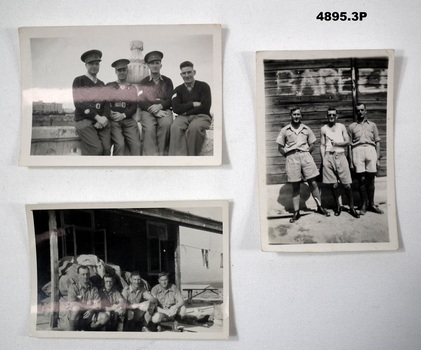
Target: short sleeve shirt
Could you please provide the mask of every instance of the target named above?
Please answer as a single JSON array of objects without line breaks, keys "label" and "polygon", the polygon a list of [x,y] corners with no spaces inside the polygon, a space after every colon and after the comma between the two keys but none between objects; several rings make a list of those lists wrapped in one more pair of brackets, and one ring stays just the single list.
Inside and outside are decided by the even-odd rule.
[{"label": "short sleeve shirt", "polygon": [[377,141],[378,142],[381,140],[379,136],[378,130],[376,124],[367,120],[362,121],[364,122],[359,123],[355,122],[349,125],[349,135],[352,148],[353,147],[364,144],[369,144],[375,146]]},{"label": "short sleeve shirt", "polygon": [[114,288],[113,288],[109,291],[108,291],[104,288],[99,291],[99,295],[101,299],[101,303],[102,307],[109,307],[113,305],[117,305],[123,303],[124,299],[119,291]]},{"label": "short sleeve shirt", "polygon": [[173,284],[167,289],[165,289],[160,285],[159,284],[152,288],[151,293],[158,301],[159,305],[160,306],[165,309],[167,309],[176,304],[180,301],[183,300],[181,293],[177,287]]},{"label": "short sleeve shirt", "polygon": [[311,144],[313,144],[316,140],[315,136],[311,129],[307,126],[301,123],[300,127],[298,129],[294,129],[291,124],[288,125],[282,128],[275,142],[284,147],[285,153],[290,152],[294,150],[298,150],[308,152]]},{"label": "short sleeve shirt", "polygon": [[75,283],[70,285],[68,289],[68,302],[76,302],[83,303],[87,304],[89,302],[93,302],[99,304],[100,300],[98,289],[90,284],[84,285],[79,283]]},{"label": "short sleeve shirt", "polygon": [[142,288],[138,289],[139,290],[134,290],[131,285],[129,286],[124,288],[122,292],[122,296],[127,300],[128,304],[134,304],[143,302],[145,300],[143,296],[144,294],[147,290]]}]

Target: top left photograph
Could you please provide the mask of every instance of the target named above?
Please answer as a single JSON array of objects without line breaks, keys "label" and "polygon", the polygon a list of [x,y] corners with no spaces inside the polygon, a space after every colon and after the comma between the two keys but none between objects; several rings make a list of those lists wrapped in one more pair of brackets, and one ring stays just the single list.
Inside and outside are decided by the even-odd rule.
[{"label": "top left photograph", "polygon": [[26,166],[221,166],[222,156],[222,62],[221,24],[204,25],[83,26],[79,27],[29,27],[19,28],[21,56],[22,107],[21,147],[19,165]]}]

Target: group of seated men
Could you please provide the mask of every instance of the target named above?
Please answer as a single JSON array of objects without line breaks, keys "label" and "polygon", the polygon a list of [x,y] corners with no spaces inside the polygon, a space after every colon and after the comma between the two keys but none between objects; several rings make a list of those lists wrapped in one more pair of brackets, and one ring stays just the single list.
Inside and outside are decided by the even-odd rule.
[{"label": "group of seated men", "polygon": [[70,285],[68,289],[68,311],[69,331],[103,331],[154,332],[161,331],[161,321],[173,321],[173,331],[178,331],[178,322],[183,320],[186,314],[186,308],[180,290],[173,284],[169,282],[169,273],[161,272],[158,276],[158,284],[149,291],[148,286],[137,271],[132,272],[129,285],[120,291],[115,282],[114,276],[106,273],[103,278],[103,286],[99,289],[90,282],[90,271],[88,267],[82,265],[77,268],[78,276],[78,281]]},{"label": "group of seated men", "polygon": [[[349,213],[356,219],[370,211],[381,215],[383,211],[374,203],[375,185],[375,178],[380,162],[380,137],[376,124],[367,119],[367,111],[365,103],[356,103],[356,121],[350,124],[347,130],[344,124],[337,122],[338,112],[335,108],[328,108],[326,112],[326,123],[321,129],[320,133],[321,137],[320,150],[322,163],[323,183],[330,186],[335,203],[334,214],[338,217],[343,209],[337,184],[341,183],[344,187],[349,206]],[[282,128],[276,140],[279,152],[286,158],[285,165],[288,181],[292,186],[292,200],[294,212],[289,222],[293,223],[300,218],[300,181],[307,181],[317,206],[317,212],[328,217],[330,213],[322,206],[320,191],[316,181],[319,171],[311,154],[315,148],[316,138],[312,130],[302,122],[303,118],[300,107],[293,107],[290,112],[290,123]],[[352,181],[350,169],[354,170],[357,179],[361,203],[359,214],[355,209],[352,188]],[[346,156],[346,151],[349,147],[349,163]]]},{"label": "group of seated men", "polygon": [[[90,50],[82,54],[81,59],[85,64],[86,73],[75,78],[72,85],[75,110],[75,127],[80,138],[82,155],[106,156],[110,154],[113,145],[113,155],[154,156],[196,156],[200,154],[206,134],[206,130],[210,128],[212,120],[211,113],[211,90],[207,83],[195,79],[196,72],[192,62],[186,60],[180,64],[180,74],[184,83],[174,88],[171,79],[161,74],[163,52],[153,51],[145,55],[145,61],[148,66],[150,75],[144,78],[137,87],[128,81],[130,60],[123,58],[112,63],[117,79],[106,84],[97,78],[103,53],[98,50]],[[138,122],[142,124],[142,145]],[[136,112],[140,108],[140,117]],[[175,119],[173,113],[177,115]]]}]

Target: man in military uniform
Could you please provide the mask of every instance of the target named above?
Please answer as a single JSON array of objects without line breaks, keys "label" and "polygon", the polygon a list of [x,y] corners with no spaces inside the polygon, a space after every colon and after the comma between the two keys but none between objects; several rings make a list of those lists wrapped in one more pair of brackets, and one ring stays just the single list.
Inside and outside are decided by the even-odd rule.
[{"label": "man in military uniform", "polygon": [[75,126],[78,134],[81,140],[81,145],[82,155],[110,155],[111,143],[111,139],[109,121],[109,106],[105,103],[104,96],[104,88],[105,84],[96,77],[99,71],[102,54],[100,50],[90,50],[82,54],[81,59],[85,64],[87,70],[86,74],[75,78],[72,85],[75,110]]},{"label": "man in military uniform", "polygon": [[177,286],[169,282],[169,274],[166,272],[161,272],[158,276],[158,282],[160,283],[153,287],[151,291],[152,296],[156,298],[158,302],[157,315],[156,323],[168,320],[174,320],[174,325],[173,330],[177,331],[178,327],[178,323],[186,314],[186,309],[184,301],[180,291]]},{"label": "man in military uniform", "polygon": [[374,204],[375,184],[375,178],[380,159],[380,138],[376,124],[368,120],[366,116],[367,113],[365,104],[359,103],[357,106],[357,121],[349,125],[349,134],[351,142],[351,149],[349,153],[350,157],[350,167],[355,170],[359,186],[361,201],[360,215],[364,215],[368,210],[378,214],[383,214],[383,211]]},{"label": "man in military uniform", "polygon": [[140,84],[139,99],[139,105],[142,109],[141,113],[141,122],[143,130],[143,155],[149,156],[168,155],[168,151],[170,136],[170,129],[173,118],[172,113],[170,109],[173,86],[171,79],[161,74],[163,53],[158,51],[152,51],[145,55],[145,59],[150,71],[150,75],[142,80]]},{"label": "man in military uniform", "polygon": [[114,146],[113,155],[121,156],[126,155],[140,156],[140,150],[141,146],[140,139],[140,135],[136,120],[133,119],[137,109],[137,91],[135,87],[127,82],[129,59],[119,59],[111,64],[114,69],[117,76],[117,81],[111,82],[106,85],[107,89],[106,99],[110,107],[111,131],[111,139]]},{"label": "man in military uniform", "polygon": [[78,331],[82,330],[87,331],[94,330],[98,330],[108,322],[109,318],[106,314],[100,311],[101,306],[99,293],[97,288],[92,285],[90,281],[90,275],[89,268],[86,266],[80,265],[77,270],[78,274],[78,281],[70,285],[68,289],[68,304],[69,331]]},{"label": "man in military uniform", "polygon": [[109,319],[108,323],[106,325],[106,331],[113,331],[117,330],[122,331],[123,327],[124,318],[125,312],[125,301],[121,294],[117,289],[114,284],[115,281],[113,276],[107,273],[103,276],[103,287],[99,290],[99,294],[101,301],[101,306],[102,310],[106,313]]},{"label": "man in military uniform", "polygon": [[286,171],[288,179],[292,186],[292,199],[294,210],[293,216],[289,221],[292,223],[298,220],[301,216],[299,211],[300,201],[300,184],[302,180],[307,181],[317,206],[317,213],[321,214],[327,217],[331,215],[321,206],[321,197],[319,188],[316,181],[316,177],[320,174],[311,154],[315,146],[316,137],[310,128],[301,122],[302,116],[300,108],[292,108],[290,117],[292,122],[283,128],[282,128],[275,142],[278,144],[278,150],[286,159]]},{"label": "man in military uniform", "polygon": [[200,154],[206,135],[206,130],[210,128],[212,120],[210,113],[211,103],[211,91],[209,85],[206,83],[195,79],[196,72],[192,62],[187,61],[180,63],[180,74],[185,83],[177,86],[172,97],[172,104],[173,112],[178,114],[171,127],[171,135],[169,155],[182,156],[196,156]]},{"label": "man in military uniform", "polygon": [[139,271],[133,271],[130,280],[130,285],[123,289],[122,294],[126,301],[126,317],[124,327],[124,331],[145,331],[143,332],[158,331],[157,322],[152,322],[157,319],[156,312],[157,301],[150,293],[143,284]]}]

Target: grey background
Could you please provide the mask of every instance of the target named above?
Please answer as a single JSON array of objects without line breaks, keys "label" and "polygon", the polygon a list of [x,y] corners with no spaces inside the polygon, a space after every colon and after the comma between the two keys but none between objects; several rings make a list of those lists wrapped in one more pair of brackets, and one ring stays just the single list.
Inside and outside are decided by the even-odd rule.
[{"label": "grey background", "polygon": [[[418,213],[420,187],[421,159],[418,155],[421,147],[420,129],[419,64],[421,57],[420,31],[421,2],[414,0],[405,2],[394,0],[337,1],[270,0],[264,1],[217,0],[206,2],[188,0],[152,2],[140,0],[94,2],[83,0],[10,1],[2,0],[0,4],[0,38],[2,75],[0,93],[1,108],[0,149],[2,153],[0,199],[0,259],[3,269],[3,282],[0,289],[1,310],[0,331],[3,349],[170,349],[280,349],[419,349],[421,342],[420,296],[421,278],[421,217]],[[18,166],[21,120],[20,54],[17,28],[22,26],[179,24],[186,23],[223,23],[224,123],[223,166],[207,168],[27,168]],[[255,50],[369,49],[392,48],[396,50],[395,85],[395,136],[397,205],[402,249],[395,252],[312,254],[261,253],[258,217],[255,109]],[[33,339],[28,336],[29,306],[29,250],[24,203],[164,200],[229,199],[231,203],[231,337],[228,341],[78,340]],[[365,11],[369,16],[362,22],[321,22],[315,19],[319,11]]]}]

